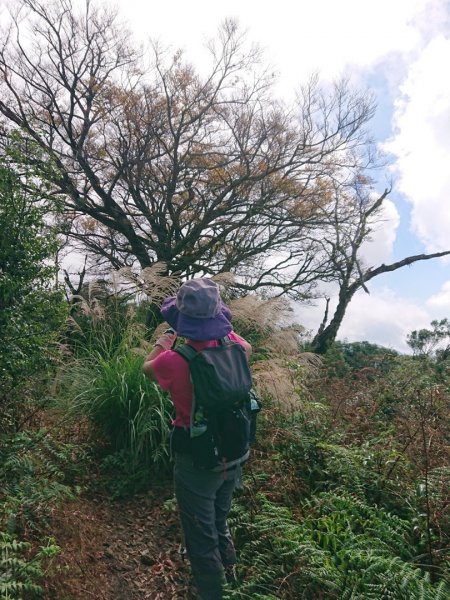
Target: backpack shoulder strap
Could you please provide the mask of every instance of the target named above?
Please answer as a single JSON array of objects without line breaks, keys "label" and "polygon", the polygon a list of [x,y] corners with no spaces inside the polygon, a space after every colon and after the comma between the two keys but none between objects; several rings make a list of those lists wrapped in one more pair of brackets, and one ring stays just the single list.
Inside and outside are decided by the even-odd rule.
[{"label": "backpack shoulder strap", "polygon": [[188,344],[184,344],[180,346],[173,349],[176,352],[185,359],[188,363],[197,355],[197,351],[191,346]]}]

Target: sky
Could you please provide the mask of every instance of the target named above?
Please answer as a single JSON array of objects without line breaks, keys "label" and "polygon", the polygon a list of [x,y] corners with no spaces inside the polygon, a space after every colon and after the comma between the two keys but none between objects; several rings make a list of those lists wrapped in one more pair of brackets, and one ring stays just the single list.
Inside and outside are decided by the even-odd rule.
[{"label": "sky", "polygon": [[[450,69],[450,0],[316,0],[312,2],[289,0],[270,2],[262,0],[228,0],[222,3],[209,0],[173,0],[166,2],[147,0],[116,0],[114,4],[139,41],[158,40],[164,45],[183,49],[187,58],[202,70],[206,62],[205,43],[214,36],[221,22],[228,17],[236,18],[249,39],[262,47],[265,61],[277,76],[276,93],[281,97],[292,98],[296,90],[315,72],[324,83],[345,75],[355,87],[370,90],[375,96],[378,108],[372,123],[372,133],[380,149],[386,154],[389,163],[379,177],[377,191],[382,192],[392,180],[393,189],[386,204],[385,217],[364,250],[365,260],[373,266],[396,261],[407,256],[450,249]],[[370,295],[362,291],[353,298],[338,336],[349,341],[367,340],[407,353],[406,336],[411,330],[428,327],[432,319],[450,318],[450,259],[437,259],[418,263],[374,279],[369,284]],[[323,316],[324,302],[314,306],[297,306],[294,311],[295,319],[309,330],[315,332]]]}]

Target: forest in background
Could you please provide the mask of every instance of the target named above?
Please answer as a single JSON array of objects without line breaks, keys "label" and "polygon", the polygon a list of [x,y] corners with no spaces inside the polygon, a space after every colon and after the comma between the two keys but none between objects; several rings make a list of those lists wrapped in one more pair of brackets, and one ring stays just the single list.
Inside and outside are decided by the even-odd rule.
[{"label": "forest in background", "polygon": [[[175,552],[180,539],[172,496],[168,437],[172,408],[165,394],[142,376],[142,359],[161,327],[157,306],[188,276],[214,276],[232,310],[236,330],[253,344],[252,372],[263,402],[257,442],[245,471],[245,490],[236,500],[231,522],[239,553],[238,585],[227,592],[232,599],[444,599],[450,595],[449,535],[450,480],[449,453],[450,323],[446,318],[408,336],[412,355],[406,356],[373,344],[336,342],[337,332],[353,295],[377,275],[449,253],[410,256],[390,265],[365,265],[360,250],[383,215],[383,203],[390,190],[378,195],[371,175],[382,166],[367,129],[375,108],[369,95],[351,89],[345,81],[325,89],[316,78],[306,84],[292,107],[272,96],[271,81],[258,50],[249,46],[233,22],[224,23],[210,47],[212,65],[209,75],[201,77],[180,53],[171,56],[154,46],[150,58],[141,56],[111,9],[90,3],[78,14],[69,0],[56,3],[21,0],[0,45],[0,452],[0,592],[2,599],[185,599],[192,594],[186,568]],[[292,323],[288,300],[319,299],[323,283],[340,289],[337,310],[328,318],[328,305],[320,329],[309,337],[300,325]],[[77,274],[62,270],[61,258],[75,249],[87,257]],[[111,550],[112,538],[127,551]],[[142,521],[142,507],[149,511],[149,520]]]}]

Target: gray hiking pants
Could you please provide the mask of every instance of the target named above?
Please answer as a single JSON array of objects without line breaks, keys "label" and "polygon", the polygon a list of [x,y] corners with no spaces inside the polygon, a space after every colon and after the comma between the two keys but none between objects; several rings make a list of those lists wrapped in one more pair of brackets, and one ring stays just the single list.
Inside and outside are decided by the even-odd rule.
[{"label": "gray hiking pants", "polygon": [[188,555],[194,580],[201,600],[221,600],[223,596],[222,588],[225,581],[224,568],[236,562],[236,555],[230,532],[226,520],[230,509],[233,492],[240,477],[240,467],[229,471],[216,473],[195,468],[189,455],[175,453],[174,473],[175,491]]}]

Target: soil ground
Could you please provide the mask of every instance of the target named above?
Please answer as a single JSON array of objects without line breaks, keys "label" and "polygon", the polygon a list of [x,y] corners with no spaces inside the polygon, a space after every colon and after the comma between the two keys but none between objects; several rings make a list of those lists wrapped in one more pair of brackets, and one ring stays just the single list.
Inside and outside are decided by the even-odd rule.
[{"label": "soil ground", "polygon": [[177,514],[173,508],[171,484],[163,486],[125,501],[113,501],[96,497],[92,499],[82,498],[55,511],[52,520],[52,532],[62,551],[53,566],[46,585],[45,600],[193,600],[195,597],[190,575],[189,563],[179,555],[181,536]]}]

